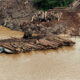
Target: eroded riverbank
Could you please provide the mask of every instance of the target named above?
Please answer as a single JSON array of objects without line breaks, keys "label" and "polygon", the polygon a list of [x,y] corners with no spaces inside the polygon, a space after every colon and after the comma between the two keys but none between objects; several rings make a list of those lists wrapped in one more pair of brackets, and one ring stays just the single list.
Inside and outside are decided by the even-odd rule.
[{"label": "eroded riverbank", "polygon": [[[28,54],[29,53],[23,54],[25,53],[15,54],[3,54],[5,53],[0,54],[0,80],[80,80],[80,74],[79,76],[80,72],[80,38],[79,38],[75,37],[77,38],[73,38],[71,39],[77,43],[72,47],[64,47],[57,49],[59,50],[54,50],[38,51],[33,51]],[[5,31],[3,30],[2,34],[5,34],[4,39],[9,37],[6,36],[9,36],[9,31],[6,29]],[[16,34],[16,35],[19,38],[21,35],[20,36]],[[12,35],[16,36],[14,34],[10,34]],[[2,38],[0,38],[1,39],[4,37],[2,36],[0,36],[1,37],[2,37]],[[0,32],[1,34],[1,30]]]},{"label": "eroded riverbank", "polygon": [[[41,35],[41,34],[37,36],[33,36],[28,38],[23,38],[23,34],[21,32],[13,31],[9,29],[2,27],[4,28],[1,27],[2,30],[3,28],[3,36],[1,35],[3,40],[0,40],[0,53],[4,53],[2,52],[9,53],[16,53],[27,52],[35,50],[42,50],[53,49],[57,49],[64,46],[72,46],[76,43],[72,41],[73,40],[62,38],[56,35]],[[4,33],[5,30],[6,33]]]}]

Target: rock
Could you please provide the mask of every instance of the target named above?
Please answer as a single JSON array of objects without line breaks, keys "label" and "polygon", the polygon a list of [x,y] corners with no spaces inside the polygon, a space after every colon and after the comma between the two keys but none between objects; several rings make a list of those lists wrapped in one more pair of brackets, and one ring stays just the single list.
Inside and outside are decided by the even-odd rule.
[{"label": "rock", "polygon": [[35,13],[32,17],[31,22],[40,21],[40,22],[45,21],[58,20],[59,21],[62,15],[62,12],[58,11],[52,11],[54,10],[50,11],[41,11],[35,12]]},{"label": "rock", "polygon": [[67,22],[62,22],[57,24],[54,26],[55,27],[51,29],[55,35],[56,34],[66,33],[67,25],[68,27]]}]

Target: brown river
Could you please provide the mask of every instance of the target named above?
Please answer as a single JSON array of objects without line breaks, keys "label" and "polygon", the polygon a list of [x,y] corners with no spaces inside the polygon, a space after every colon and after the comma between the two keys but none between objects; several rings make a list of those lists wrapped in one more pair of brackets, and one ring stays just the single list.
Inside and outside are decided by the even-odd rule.
[{"label": "brown river", "polygon": [[[80,38],[76,37],[78,38],[71,38],[77,43],[72,47],[67,47],[59,48],[58,50],[54,50],[40,51],[33,51],[29,53],[12,54],[3,54],[5,53],[0,54],[0,80],[80,80]],[[12,37],[18,37],[16,38],[22,37],[23,33],[22,32],[12,31],[8,29],[0,27],[0,39],[6,39]]]}]

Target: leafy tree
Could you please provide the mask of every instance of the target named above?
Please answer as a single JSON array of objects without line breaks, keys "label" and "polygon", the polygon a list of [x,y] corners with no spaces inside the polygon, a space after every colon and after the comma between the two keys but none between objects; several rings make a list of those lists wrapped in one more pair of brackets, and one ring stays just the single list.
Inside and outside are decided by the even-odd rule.
[{"label": "leafy tree", "polygon": [[39,8],[37,9],[46,10],[56,7],[64,7],[65,6],[66,7],[70,5],[68,4],[70,4],[75,0],[34,0],[35,5]]}]

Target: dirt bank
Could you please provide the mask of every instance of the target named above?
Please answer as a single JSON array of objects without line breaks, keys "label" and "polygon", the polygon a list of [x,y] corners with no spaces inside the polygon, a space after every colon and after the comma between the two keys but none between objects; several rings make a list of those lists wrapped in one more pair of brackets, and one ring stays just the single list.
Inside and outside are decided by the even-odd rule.
[{"label": "dirt bank", "polygon": [[[33,22],[27,21],[29,22],[25,22],[22,24],[21,24],[20,28],[21,26],[21,30],[26,34],[24,36],[26,37],[31,35],[32,34],[56,34],[57,35],[62,34],[66,34],[72,36],[80,36],[80,11],[74,12],[66,11],[49,11],[49,13],[47,13],[46,17],[40,17],[43,15],[41,13],[41,16],[40,15],[39,17],[37,13],[36,15],[38,16],[35,16],[33,20]],[[56,12],[56,16],[54,13]],[[51,14],[52,12],[53,14],[54,15]]]},{"label": "dirt bank", "polygon": [[[14,1],[10,0],[6,0],[5,2],[5,0],[1,0],[0,3],[0,25],[4,25],[6,27],[16,30],[20,30],[20,25],[24,22],[30,21],[32,17],[37,11],[37,10],[34,6],[34,2],[33,1],[35,0],[12,0]],[[74,0],[74,3],[70,6],[68,8],[64,8],[52,9],[54,12],[54,10],[61,11],[65,10],[66,11],[71,11],[69,12],[73,11],[71,12],[77,11],[75,12],[80,11],[79,7],[80,9],[80,1],[78,0]]]},{"label": "dirt bank", "polygon": [[33,6],[33,0],[1,0],[0,3],[0,25],[3,25],[9,28],[19,30],[20,28],[20,24],[24,22],[25,21],[30,20],[35,11],[35,8]]}]

